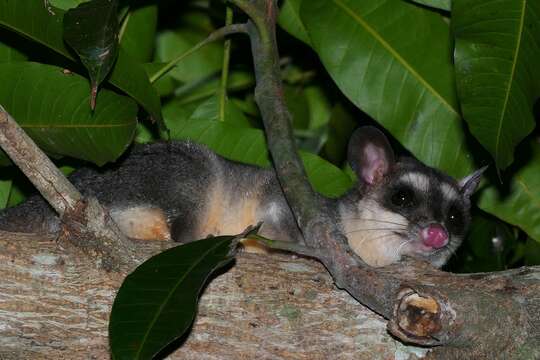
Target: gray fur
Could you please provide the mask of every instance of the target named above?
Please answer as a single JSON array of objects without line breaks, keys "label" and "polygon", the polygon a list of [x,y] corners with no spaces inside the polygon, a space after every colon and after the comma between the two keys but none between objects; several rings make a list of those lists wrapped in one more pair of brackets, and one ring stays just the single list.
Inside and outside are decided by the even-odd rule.
[{"label": "gray fur", "polygon": [[[103,169],[85,168],[74,173],[69,179],[85,196],[94,196],[113,213],[115,209],[126,209],[142,205],[155,207],[163,210],[171,227],[171,237],[178,241],[196,240],[211,234],[196,232],[200,220],[204,218],[207,205],[202,197],[216,182],[221,181],[224,185],[223,191],[231,196],[230,201],[240,200],[245,197],[274,199],[275,206],[279,209],[279,213],[272,216],[261,215],[264,233],[276,237],[291,238],[297,241],[302,239],[291,212],[287,206],[275,177],[273,171],[229,161],[215,154],[204,146],[189,142],[170,142],[135,146],[118,165]],[[41,196],[31,196],[24,204],[0,212],[0,229],[7,231],[56,233],[60,228],[60,222],[53,210]]]}]

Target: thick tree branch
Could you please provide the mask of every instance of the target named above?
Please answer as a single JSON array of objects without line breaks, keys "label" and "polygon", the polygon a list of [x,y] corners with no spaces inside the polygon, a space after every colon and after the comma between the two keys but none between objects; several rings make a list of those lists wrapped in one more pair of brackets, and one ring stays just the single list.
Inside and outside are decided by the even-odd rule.
[{"label": "thick tree branch", "polygon": [[96,260],[100,260],[102,266],[108,269],[117,269],[123,267],[132,268],[139,262],[140,258],[131,245],[130,241],[122,235],[106,210],[103,209],[96,199],[84,199],[79,192],[65,177],[19,126],[13,118],[0,105],[0,146],[23,172],[43,196],[56,211],[63,221],[63,228],[60,236],[61,240],[67,239],[78,247],[90,252],[92,256],[98,256]]},{"label": "thick tree branch", "polygon": [[426,345],[448,345],[438,348],[436,353],[447,358],[475,358],[489,356],[516,356],[518,349],[527,349],[529,353],[539,356],[540,322],[538,311],[540,307],[540,279],[526,275],[516,278],[500,273],[486,281],[479,280],[490,277],[485,275],[460,276],[441,272],[424,263],[415,261],[384,268],[370,268],[351,253],[344,236],[334,222],[335,216],[325,200],[315,194],[308,182],[301,162],[297,154],[291,127],[291,117],[284,104],[275,31],[277,0],[230,0],[246,12],[250,18],[247,26],[250,37],[257,83],[255,97],[263,118],[269,148],[282,189],[301,229],[307,246],[315,248],[323,248],[326,256],[319,259],[331,273],[337,285],[345,289],[360,302],[389,319],[388,329],[405,342]]},{"label": "thick tree branch", "polygon": [[[421,359],[427,350],[402,345],[386,333],[384,320],[366,308],[352,302],[349,295],[334,288],[331,277],[321,272],[323,267],[314,261],[278,254],[266,255],[244,253],[237,255],[234,267],[211,281],[199,299],[198,313],[189,336],[179,349],[166,359],[281,359],[294,360],[317,359],[334,359],[337,352],[342,359],[393,359],[398,352],[401,359]],[[94,261],[73,247],[63,249],[56,246],[54,240],[26,234],[17,235],[0,232],[0,340],[0,360],[41,359],[111,359],[108,344],[108,321],[114,296],[127,273],[108,272],[96,267]],[[170,242],[148,241],[133,241],[133,246],[146,258],[174,245]],[[369,341],[362,341],[365,333],[370,334]]]}]

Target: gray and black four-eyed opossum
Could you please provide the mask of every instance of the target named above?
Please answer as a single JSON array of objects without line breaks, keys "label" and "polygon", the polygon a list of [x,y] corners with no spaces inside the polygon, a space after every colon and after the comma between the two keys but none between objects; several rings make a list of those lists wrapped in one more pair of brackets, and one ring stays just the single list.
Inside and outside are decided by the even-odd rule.
[{"label": "gray and black four-eyed opossum", "polygon": [[[81,169],[69,178],[83,194],[94,196],[109,209],[112,217],[127,236],[139,239],[169,239],[184,242],[215,235],[240,233],[249,225],[263,221],[259,234],[269,238],[303,242],[302,236],[284,197],[273,170],[263,169],[226,160],[202,146],[189,142],[171,142],[150,144],[136,147],[113,169],[103,170]],[[383,266],[397,261],[406,255],[425,259],[440,268],[462,241],[469,223],[470,196],[479,182],[481,170],[459,181],[409,158],[395,160],[393,152],[385,136],[374,127],[363,127],[356,131],[349,142],[348,159],[359,180],[355,186],[339,199],[328,199],[334,210],[333,215],[348,239],[350,247],[370,266]],[[60,222],[46,202],[40,196],[34,196],[19,206],[7,209],[0,214],[0,229],[9,231],[38,232],[57,232],[60,228]]]}]

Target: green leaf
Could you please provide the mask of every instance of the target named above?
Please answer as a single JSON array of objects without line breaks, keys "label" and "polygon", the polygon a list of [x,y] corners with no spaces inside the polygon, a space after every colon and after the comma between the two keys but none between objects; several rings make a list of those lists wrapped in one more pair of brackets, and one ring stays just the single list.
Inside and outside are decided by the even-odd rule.
[{"label": "green leaf", "polygon": [[[54,15],[49,14],[42,1],[0,0],[0,25],[45,46],[72,61],[76,61],[65,45],[63,39],[63,22],[64,11],[54,8]],[[150,83],[142,66],[132,60],[129,54],[120,49],[116,63],[108,80],[112,84],[133,98],[157,121],[161,121],[161,108],[159,96]]]},{"label": "green leaf", "polygon": [[6,207],[10,207],[15,206],[21,203],[29,196],[35,193],[35,188],[22,172],[15,166],[11,166],[9,167],[5,167],[0,170],[1,174],[1,179],[5,181],[11,181],[11,186],[9,194],[7,201]]},{"label": "green leaf", "polygon": [[303,42],[310,45],[310,41],[308,33],[300,17],[300,7],[302,0],[285,0],[281,6],[278,19],[278,24],[287,32]]},{"label": "green leaf", "polygon": [[11,191],[12,185],[12,181],[10,180],[0,180],[0,209],[2,209],[6,207],[8,202]]},{"label": "green leaf", "polygon": [[[223,55],[222,46],[217,43],[210,43],[182,60],[170,73],[173,78],[183,83],[189,83],[211,75],[221,69]],[[166,31],[158,35],[156,53],[156,61],[163,62],[167,62],[176,58],[192,48],[207,37],[205,33],[188,30],[178,31],[179,32]]]},{"label": "green leaf", "polygon": [[401,143],[421,160],[429,165],[437,167],[456,177],[469,173],[472,168],[471,160],[467,151],[456,97],[451,56],[450,31],[448,25],[439,14],[400,0],[311,0],[302,2],[301,14],[313,44],[325,67],[343,93],[356,105],[390,131]]},{"label": "green leaf", "polygon": [[478,204],[480,208],[490,213],[495,215],[501,219],[522,229],[532,238],[540,242],[540,145],[533,140],[529,144],[524,144],[524,149],[529,151],[521,154],[522,159],[528,159],[527,163],[515,164],[518,170],[512,172],[510,179],[504,179],[504,186],[498,188],[493,185],[485,189],[481,189]]},{"label": "green leaf", "polygon": [[109,324],[109,338],[113,360],[123,360],[152,359],[156,354],[173,341],[181,337],[189,328],[196,314],[199,293],[211,274],[228,263],[233,259],[236,242],[234,236],[220,236],[178,246],[152,257],[141,265],[125,279],[114,301]]},{"label": "green leaf", "polygon": [[514,150],[518,143],[534,129],[533,104],[540,94],[540,1],[512,0],[489,1],[483,0],[453,0],[452,23],[456,41],[456,47],[454,52],[458,88],[462,111],[472,133],[491,154],[500,168],[505,168],[512,163]]},{"label": "green leaf", "polygon": [[450,11],[452,3],[451,0],[402,0],[405,1],[409,1],[437,9],[448,11]]},{"label": "green leaf", "polygon": [[[208,120],[198,120],[194,121],[186,120],[182,117],[177,117],[177,112],[169,112],[165,110],[165,120],[171,131],[171,138],[182,140],[192,140],[206,145],[218,154],[231,160],[264,167],[270,166],[269,156],[266,146],[264,134],[261,129],[243,128],[227,124],[227,123]],[[317,156],[312,154],[301,152],[301,156],[305,166],[308,178],[316,190],[328,197],[336,197],[342,195],[351,185],[351,180],[343,171]]]},{"label": "green leaf", "polygon": [[209,98],[199,105],[192,114],[189,119],[193,121],[198,120],[203,120],[224,121],[232,125],[243,127],[251,127],[249,120],[244,115],[240,109],[232,102],[228,99],[226,99],[223,117],[221,120],[219,96],[216,95]]},{"label": "green leaf", "polygon": [[332,107],[328,98],[324,92],[322,86],[309,86],[305,88],[305,95],[308,102],[309,112],[309,129],[316,129],[328,125],[330,120],[332,111]]},{"label": "green leaf", "polygon": [[147,125],[140,122],[137,125],[136,133],[134,142],[139,143],[146,143],[155,141],[159,140],[159,136],[153,133],[151,129]]},{"label": "green leaf", "polygon": [[152,81],[154,75],[166,65],[166,63],[156,62],[150,63],[144,63],[143,66],[149,78],[160,97],[166,97],[173,94],[178,85],[176,80],[169,76],[171,75],[166,74],[160,77],[156,80]]},{"label": "green leaf", "polygon": [[90,1],[91,0],[48,0],[49,4],[55,7],[63,10],[67,10],[71,8],[77,7],[79,4]]},{"label": "green leaf", "polygon": [[153,52],[157,22],[158,10],[155,4],[145,6],[131,10],[124,21],[123,28],[120,35],[120,43],[123,49],[133,57],[137,61],[143,63],[151,61]]},{"label": "green leaf", "polygon": [[174,134],[175,130],[180,126],[179,123],[186,121],[190,118],[195,111],[205,100],[200,100],[185,104],[178,100],[174,100],[169,102],[164,106],[163,111],[165,121],[167,126],[170,127],[171,133]]},{"label": "green leaf", "polygon": [[136,125],[137,106],[133,100],[108,90],[102,90],[98,97],[99,103],[93,113],[87,105],[89,100],[87,79],[73,73],[64,73],[60,67],[26,62],[0,64],[0,102],[26,132],[46,151],[53,154],[70,156],[94,162],[99,165],[115,160],[126,148],[132,140]]},{"label": "green leaf", "polygon": [[347,158],[347,145],[351,134],[357,126],[357,124],[353,117],[345,108],[342,104],[337,104],[332,111],[330,120],[327,140],[324,146],[324,153],[325,157],[335,164],[340,164]]},{"label": "green leaf", "polygon": [[[204,80],[204,81],[188,84],[177,89],[175,93],[178,99],[183,103],[188,103],[207,98],[218,93],[220,82],[220,77],[217,75]],[[240,71],[234,71],[229,74],[229,78],[227,84],[227,92],[229,93],[249,88],[255,84],[255,79],[251,73]]]},{"label": "green leaf", "polygon": [[160,123],[162,122],[161,105],[161,101],[155,88],[151,85],[144,69],[140,64],[132,61],[130,55],[120,48],[118,57],[114,68],[108,81],[136,100],[150,115],[152,119]]},{"label": "green leaf", "polygon": [[94,109],[98,88],[101,83],[110,72],[116,59],[118,52],[118,20],[117,18],[118,6],[117,0],[93,0],[93,1],[80,4],[79,6],[66,12],[63,19],[64,29],[64,39],[78,55],[81,61],[88,71],[91,82],[91,108]]},{"label": "green leaf", "polygon": [[283,87],[283,95],[288,109],[291,114],[292,118],[292,124],[294,129],[304,129],[308,128],[310,119],[309,116],[309,106],[308,101],[305,95],[303,87],[299,86],[293,86],[285,84]]},{"label": "green leaf", "polygon": [[20,39],[14,34],[4,29],[0,29],[0,63],[5,62],[25,61],[27,58],[27,56],[21,48],[21,43]]}]

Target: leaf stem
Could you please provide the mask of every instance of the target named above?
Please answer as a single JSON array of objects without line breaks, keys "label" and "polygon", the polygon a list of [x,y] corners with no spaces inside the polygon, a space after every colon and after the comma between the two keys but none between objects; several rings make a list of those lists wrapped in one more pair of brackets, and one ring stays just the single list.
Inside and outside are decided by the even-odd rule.
[{"label": "leaf stem", "polygon": [[153,83],[170,71],[180,62],[184,59],[198,50],[204,46],[212,42],[220,39],[231,34],[242,33],[247,33],[246,24],[232,24],[218,29],[211,33],[208,37],[177,57],[170,61],[166,64],[149,78],[150,82]]},{"label": "leaf stem", "polygon": [[286,251],[295,253],[301,255],[311,257],[317,259],[322,260],[325,256],[322,251],[318,248],[312,248],[296,242],[277,240],[269,239],[260,235],[253,234],[248,237],[252,239],[256,240],[263,245],[272,249]]},{"label": "leaf stem", "polygon": [[[229,70],[230,58],[230,54],[231,40],[227,39],[224,43],[224,49],[222,71],[221,77],[219,106],[219,120],[224,122],[225,118],[225,107],[227,99],[227,87]],[[226,15],[225,26],[229,26],[232,25],[233,19],[233,11],[231,7],[227,6],[226,9]]]}]

